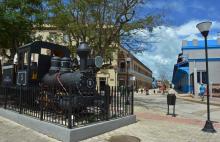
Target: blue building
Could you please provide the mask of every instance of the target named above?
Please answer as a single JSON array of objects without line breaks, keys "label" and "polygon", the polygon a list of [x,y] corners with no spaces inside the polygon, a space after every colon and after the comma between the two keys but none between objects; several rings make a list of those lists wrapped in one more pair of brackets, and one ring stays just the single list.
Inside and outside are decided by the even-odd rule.
[{"label": "blue building", "polygon": [[[195,39],[192,41],[186,41],[184,40],[182,44],[182,53],[179,54],[177,61],[178,62],[174,65],[172,82],[177,90],[186,93],[198,94],[198,92],[199,84],[204,83],[206,83],[206,76],[205,55],[205,51],[204,44],[205,46],[204,40],[199,41]],[[215,85],[220,85],[220,38],[216,39],[218,40],[208,40],[208,50],[209,72],[209,80],[211,87],[213,83]]]}]

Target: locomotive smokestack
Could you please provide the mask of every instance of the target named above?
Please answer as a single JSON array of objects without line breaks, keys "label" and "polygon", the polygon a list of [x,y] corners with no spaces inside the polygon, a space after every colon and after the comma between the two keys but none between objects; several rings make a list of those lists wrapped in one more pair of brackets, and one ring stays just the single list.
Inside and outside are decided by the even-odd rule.
[{"label": "locomotive smokestack", "polygon": [[88,45],[87,43],[83,42],[81,43],[80,43],[79,47],[77,49],[77,53],[80,58],[80,71],[87,69],[87,62],[88,56],[91,51],[91,50]]}]

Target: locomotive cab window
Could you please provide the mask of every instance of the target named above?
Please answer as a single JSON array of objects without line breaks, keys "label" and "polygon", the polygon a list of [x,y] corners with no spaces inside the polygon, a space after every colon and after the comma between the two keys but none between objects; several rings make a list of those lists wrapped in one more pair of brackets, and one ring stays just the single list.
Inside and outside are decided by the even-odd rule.
[{"label": "locomotive cab window", "polygon": [[41,48],[41,55],[46,55],[50,56],[51,54],[51,50],[46,48]]},{"label": "locomotive cab window", "polygon": [[24,65],[28,65],[28,53],[26,51],[24,54]]},{"label": "locomotive cab window", "polygon": [[26,69],[28,64],[28,52],[22,52],[17,55],[19,55],[18,58],[18,69]]},{"label": "locomotive cab window", "polygon": [[31,56],[31,63],[35,62],[36,63],[38,64],[39,56],[40,55],[36,53],[32,53]]}]

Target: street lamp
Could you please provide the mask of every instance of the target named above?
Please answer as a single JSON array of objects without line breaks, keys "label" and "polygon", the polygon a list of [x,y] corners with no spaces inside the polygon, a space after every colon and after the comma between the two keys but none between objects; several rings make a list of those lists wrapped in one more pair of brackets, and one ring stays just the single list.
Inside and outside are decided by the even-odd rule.
[{"label": "street lamp", "polygon": [[209,31],[210,28],[212,24],[212,22],[206,21],[208,22],[203,22],[196,25],[196,26],[199,30],[205,39],[205,50],[206,66],[206,72],[207,88],[207,120],[205,125],[203,129],[201,130],[205,132],[209,132],[213,133],[216,132],[216,131],[213,126],[212,121],[210,121],[210,111],[209,96],[209,77],[208,62],[208,58],[207,43],[207,38]]}]

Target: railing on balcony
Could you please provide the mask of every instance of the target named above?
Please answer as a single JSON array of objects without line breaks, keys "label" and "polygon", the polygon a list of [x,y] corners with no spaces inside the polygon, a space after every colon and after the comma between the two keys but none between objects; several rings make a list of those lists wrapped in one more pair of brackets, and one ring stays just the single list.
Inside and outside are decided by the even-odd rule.
[{"label": "railing on balcony", "polygon": [[138,72],[133,69],[129,68],[127,72],[127,69],[125,68],[119,68],[118,71],[120,73],[128,73],[136,76],[140,78],[142,78],[148,81],[152,81],[152,78],[148,76],[147,76],[144,74]]},{"label": "railing on balcony", "polygon": [[127,71],[127,69],[125,68],[118,68],[118,72],[121,73],[126,73]]}]

